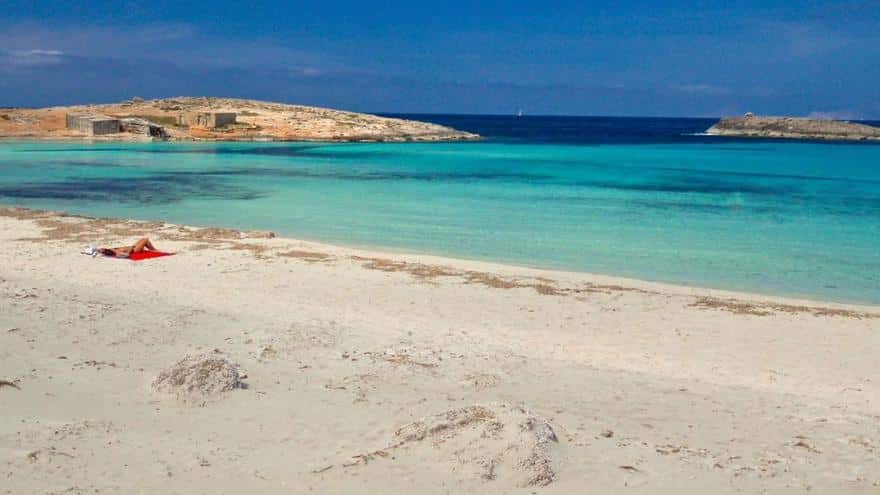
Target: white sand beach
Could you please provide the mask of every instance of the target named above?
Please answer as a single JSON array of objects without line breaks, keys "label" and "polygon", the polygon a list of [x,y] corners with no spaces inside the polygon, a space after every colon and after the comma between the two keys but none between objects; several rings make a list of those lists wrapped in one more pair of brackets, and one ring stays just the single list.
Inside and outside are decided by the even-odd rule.
[{"label": "white sand beach", "polygon": [[[687,493],[878,493],[880,489],[880,308],[795,300],[434,257],[365,251],[220,229],[195,229],[160,223],[94,219],[8,208],[0,210],[0,485],[0,493]],[[138,262],[81,255],[83,244],[122,245],[143,236],[177,255]],[[188,355],[212,358],[200,374],[181,381],[173,369],[154,385],[157,376]]]}]

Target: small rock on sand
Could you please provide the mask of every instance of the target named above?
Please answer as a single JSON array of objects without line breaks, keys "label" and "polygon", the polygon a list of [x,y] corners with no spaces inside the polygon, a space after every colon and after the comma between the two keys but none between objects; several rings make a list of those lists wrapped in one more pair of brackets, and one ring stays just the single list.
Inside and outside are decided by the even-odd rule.
[{"label": "small rock on sand", "polygon": [[152,383],[153,390],[157,392],[168,393],[183,399],[190,399],[209,398],[242,386],[239,367],[224,357],[213,354],[202,354],[194,356],[187,356],[170,367],[159,373]]}]

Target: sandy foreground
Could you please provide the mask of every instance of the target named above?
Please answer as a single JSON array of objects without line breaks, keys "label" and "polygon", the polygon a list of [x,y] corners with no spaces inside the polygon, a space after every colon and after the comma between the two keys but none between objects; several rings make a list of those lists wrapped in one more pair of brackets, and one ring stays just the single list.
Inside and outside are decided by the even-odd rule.
[{"label": "sandy foreground", "polygon": [[[780,299],[603,277],[422,256],[370,252],[219,229],[195,229],[166,224],[94,219],[23,210],[0,210],[0,493],[769,493],[878,493],[880,489],[880,308]],[[178,255],[139,262],[88,257],[78,253],[84,244],[120,245],[145,235]],[[179,389],[172,366],[187,355],[207,359],[219,367],[196,369],[192,390]]]}]

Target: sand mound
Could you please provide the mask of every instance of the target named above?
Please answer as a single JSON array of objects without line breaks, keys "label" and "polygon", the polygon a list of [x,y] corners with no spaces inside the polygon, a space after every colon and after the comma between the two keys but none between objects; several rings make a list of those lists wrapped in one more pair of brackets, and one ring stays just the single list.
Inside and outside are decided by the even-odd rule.
[{"label": "sand mound", "polygon": [[365,464],[374,458],[388,457],[390,450],[407,448],[412,451],[419,449],[431,451],[422,453],[427,457],[439,455],[446,458],[453,463],[452,471],[470,473],[486,480],[507,479],[522,487],[547,485],[555,479],[550,453],[551,446],[558,441],[553,429],[547,420],[521,407],[502,403],[475,405],[450,410],[404,425],[394,432],[394,441],[386,448],[354,456],[347,465]]},{"label": "sand mound", "polygon": [[210,354],[204,354],[193,356],[187,356],[170,367],[159,373],[152,383],[153,391],[172,394],[182,399],[197,398],[208,398],[233,389],[241,387],[241,379],[238,366],[221,356]]}]

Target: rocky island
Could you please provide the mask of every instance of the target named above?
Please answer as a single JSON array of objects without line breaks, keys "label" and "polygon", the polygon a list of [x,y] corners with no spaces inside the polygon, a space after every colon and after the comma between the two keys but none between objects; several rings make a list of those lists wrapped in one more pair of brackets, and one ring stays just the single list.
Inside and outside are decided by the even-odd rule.
[{"label": "rocky island", "polygon": [[0,109],[0,138],[44,139],[148,140],[203,141],[377,141],[386,142],[479,140],[477,134],[457,130],[436,124],[307,106],[228,98],[194,97],[176,97],[151,100],[136,98],[119,103],[30,109]]},{"label": "rocky island", "polygon": [[755,116],[747,113],[745,116],[724,118],[705,131],[707,134],[721,136],[821,140],[874,141],[880,141],[880,128],[846,121],[828,120],[789,117]]}]

